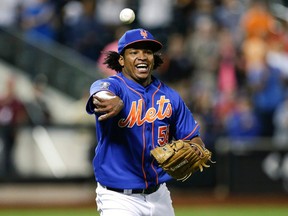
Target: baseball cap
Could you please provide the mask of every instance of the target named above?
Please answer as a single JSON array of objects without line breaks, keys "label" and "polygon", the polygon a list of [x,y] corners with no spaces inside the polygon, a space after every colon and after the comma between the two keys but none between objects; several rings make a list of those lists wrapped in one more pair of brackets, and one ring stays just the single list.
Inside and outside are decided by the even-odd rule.
[{"label": "baseball cap", "polygon": [[126,31],[123,36],[119,39],[118,44],[118,53],[121,54],[124,50],[126,48],[129,46],[129,47],[134,44],[143,43],[150,49],[154,52],[155,52],[159,51],[162,47],[162,44],[154,38],[152,34],[146,30],[142,29],[138,28],[140,29],[134,29]]}]

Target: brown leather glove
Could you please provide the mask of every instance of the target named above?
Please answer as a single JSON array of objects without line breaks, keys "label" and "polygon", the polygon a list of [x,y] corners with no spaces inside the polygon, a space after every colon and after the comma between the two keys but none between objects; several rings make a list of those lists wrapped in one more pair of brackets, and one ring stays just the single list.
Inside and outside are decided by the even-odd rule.
[{"label": "brown leather glove", "polygon": [[160,147],[156,147],[155,149],[151,150],[151,155],[155,158],[159,165],[165,171],[172,177],[178,180],[186,181],[192,174],[199,170],[202,172],[204,167],[211,167],[207,163],[209,162],[216,163],[211,160],[212,153],[207,149],[199,144],[191,142],[190,140],[177,140]]}]

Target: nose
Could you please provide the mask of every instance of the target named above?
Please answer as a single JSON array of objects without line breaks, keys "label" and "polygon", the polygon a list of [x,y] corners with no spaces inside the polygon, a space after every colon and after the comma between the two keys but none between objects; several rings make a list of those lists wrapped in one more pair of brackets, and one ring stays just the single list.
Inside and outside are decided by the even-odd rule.
[{"label": "nose", "polygon": [[146,54],[145,50],[141,50],[138,54],[138,59],[144,60],[147,59],[147,52]]}]

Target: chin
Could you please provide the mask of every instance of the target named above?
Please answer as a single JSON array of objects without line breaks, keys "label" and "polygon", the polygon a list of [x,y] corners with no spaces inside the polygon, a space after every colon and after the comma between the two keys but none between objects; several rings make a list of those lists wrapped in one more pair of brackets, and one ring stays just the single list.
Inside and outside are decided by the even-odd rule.
[{"label": "chin", "polygon": [[146,75],[141,75],[137,76],[137,79],[143,81],[147,80],[149,76],[148,74],[144,74]]}]

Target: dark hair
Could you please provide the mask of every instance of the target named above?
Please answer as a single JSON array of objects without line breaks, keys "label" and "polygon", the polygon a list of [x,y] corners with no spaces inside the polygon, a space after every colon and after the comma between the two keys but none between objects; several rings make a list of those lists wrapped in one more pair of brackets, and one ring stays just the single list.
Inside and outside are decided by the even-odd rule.
[{"label": "dark hair", "polygon": [[[109,68],[116,71],[117,73],[121,71],[122,71],[122,67],[119,63],[118,61],[120,57],[120,54],[114,51],[109,51],[105,53],[106,55],[105,59],[104,60],[104,64],[106,64],[108,68]],[[154,65],[153,69],[157,69],[159,66],[163,64],[163,60],[160,56],[159,54],[154,54]]]}]

